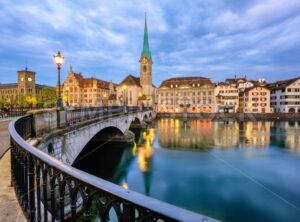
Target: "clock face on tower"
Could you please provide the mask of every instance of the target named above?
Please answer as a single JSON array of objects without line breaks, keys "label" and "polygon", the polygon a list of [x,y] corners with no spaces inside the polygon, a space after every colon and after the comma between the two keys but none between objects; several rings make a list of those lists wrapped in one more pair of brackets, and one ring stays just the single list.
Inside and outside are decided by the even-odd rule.
[{"label": "clock face on tower", "polygon": [[142,59],[142,63],[145,64],[147,63],[147,59],[145,57]]}]

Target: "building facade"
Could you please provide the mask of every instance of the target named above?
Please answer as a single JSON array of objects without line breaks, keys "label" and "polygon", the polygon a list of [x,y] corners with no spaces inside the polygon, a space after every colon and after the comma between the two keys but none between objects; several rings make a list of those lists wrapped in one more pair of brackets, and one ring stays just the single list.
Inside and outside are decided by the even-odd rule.
[{"label": "building facade", "polygon": [[22,105],[20,100],[23,98],[28,97],[39,97],[41,94],[42,89],[45,87],[50,87],[45,85],[36,84],[36,73],[32,71],[28,71],[27,67],[23,70],[17,71],[18,81],[17,83],[1,84],[0,85],[0,98],[1,100],[10,101],[7,103],[9,103],[13,106],[24,106],[24,104]]},{"label": "building facade", "polygon": [[158,90],[158,98],[157,111],[164,113],[179,113],[183,112],[200,113],[210,113],[214,112],[215,108],[214,101],[214,85],[210,79],[202,77],[183,77],[181,78],[173,78],[163,81]]},{"label": "building facade", "polygon": [[270,106],[270,91],[267,87],[261,86],[254,86],[244,90],[244,91],[239,93],[239,112],[248,113],[271,113],[274,111],[273,110]]},{"label": "building facade", "polygon": [[144,36],[143,47],[140,59],[139,61],[140,65],[140,77],[136,77],[130,74],[117,86],[117,96],[116,96],[119,105],[138,106],[153,106],[155,103],[155,97],[156,89],[152,82],[152,63],[153,65],[152,58],[148,38],[147,21],[145,16]]},{"label": "building facade", "polygon": [[63,102],[67,105],[74,107],[84,107],[101,106],[105,106],[109,105],[108,101],[111,94],[115,94],[116,85],[111,82],[106,82],[108,81],[101,80],[94,78],[84,78],[82,74],[73,72],[71,67],[68,75],[62,86],[62,96]]},{"label": "building facade", "polygon": [[224,83],[220,83],[216,85],[215,90],[215,104],[216,112],[223,112],[225,113],[232,112],[230,113],[239,111],[238,110],[239,102],[239,91],[235,84]]},{"label": "building facade", "polygon": [[272,84],[268,84],[271,91],[271,98],[270,96],[271,105],[274,109],[274,112],[291,113],[300,112],[300,78],[293,78],[295,79],[291,79],[282,81],[278,81]]}]

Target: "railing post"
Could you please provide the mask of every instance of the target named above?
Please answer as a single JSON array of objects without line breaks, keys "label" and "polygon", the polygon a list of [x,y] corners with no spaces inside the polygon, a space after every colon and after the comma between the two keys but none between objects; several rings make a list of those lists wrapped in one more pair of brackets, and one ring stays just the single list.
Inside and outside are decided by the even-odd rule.
[{"label": "railing post", "polygon": [[37,203],[37,221],[40,222],[41,220],[41,191],[40,184],[41,186],[40,181],[40,165],[38,165],[40,164],[36,165],[36,181]]},{"label": "railing post", "polygon": [[[60,222],[63,222],[64,220],[64,196],[60,196]],[[63,194],[65,193],[64,191]],[[61,193],[62,195],[62,192]]]},{"label": "railing post", "polygon": [[[43,198],[44,214],[44,221],[48,221],[48,203],[47,192],[48,188],[47,190],[48,181],[47,174],[48,174],[47,169],[43,169]],[[46,165],[43,167],[47,167]]]},{"label": "railing post", "polygon": [[34,180],[34,162],[32,156],[33,155],[29,155],[28,160],[28,168],[29,186],[29,207],[30,221],[34,222],[35,220],[35,197]]},{"label": "railing post", "polygon": [[123,204],[123,221],[126,222],[134,221],[135,217],[134,212],[134,210],[130,203],[126,203],[128,202],[124,203]]}]

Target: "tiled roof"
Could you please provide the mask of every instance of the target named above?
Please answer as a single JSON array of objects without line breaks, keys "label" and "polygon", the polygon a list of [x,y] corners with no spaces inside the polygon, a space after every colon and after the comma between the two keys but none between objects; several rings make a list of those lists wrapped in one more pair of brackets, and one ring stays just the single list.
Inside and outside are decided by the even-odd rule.
[{"label": "tiled roof", "polygon": [[198,86],[199,83],[201,85],[199,86],[208,85],[213,86],[213,84],[210,79],[203,77],[178,77],[176,78],[171,78],[163,81],[160,86],[159,88],[164,87],[171,87],[172,84],[174,88],[177,85],[178,88],[181,85],[189,85],[192,87],[194,83],[194,86]]},{"label": "tiled roof", "polygon": [[47,87],[55,89],[55,87],[47,85],[40,84],[36,84],[36,88],[42,88]]},{"label": "tiled roof", "polygon": [[268,84],[268,88],[272,90],[281,89],[285,88],[291,84],[299,79],[300,79],[300,77],[295,78],[286,80],[278,81],[274,83]]},{"label": "tiled roof", "polygon": [[140,78],[134,76],[130,74],[118,85],[135,85],[141,87],[140,84]]},{"label": "tiled roof", "polygon": [[6,88],[9,87],[18,87],[18,84],[16,83],[11,83],[1,84],[0,82],[0,87]]},{"label": "tiled roof", "polygon": [[245,93],[243,92],[248,92],[255,88],[261,88],[259,87],[264,88],[266,88],[264,89],[271,90],[265,86],[253,86],[248,88],[247,88],[242,92]]},{"label": "tiled roof", "polygon": [[230,83],[225,82],[221,82],[217,84],[216,85],[216,86],[221,85],[222,87],[222,85],[226,86],[230,86]]},{"label": "tiled roof", "polygon": [[76,73],[72,72],[72,73],[78,82],[81,87],[86,87],[90,84],[92,84],[96,81],[97,82],[97,86],[100,88],[109,89],[109,86],[110,82],[94,78],[95,77],[87,78],[83,78],[82,74],[80,73]]}]

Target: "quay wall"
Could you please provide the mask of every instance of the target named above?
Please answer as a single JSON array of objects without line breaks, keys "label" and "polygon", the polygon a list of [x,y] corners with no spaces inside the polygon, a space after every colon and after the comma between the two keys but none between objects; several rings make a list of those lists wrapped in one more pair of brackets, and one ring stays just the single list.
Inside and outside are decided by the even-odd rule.
[{"label": "quay wall", "polygon": [[292,121],[300,121],[300,113],[157,113],[157,118],[196,118],[201,119],[222,120],[226,120],[247,121],[268,120],[276,121],[275,120],[283,121],[285,120]]}]

